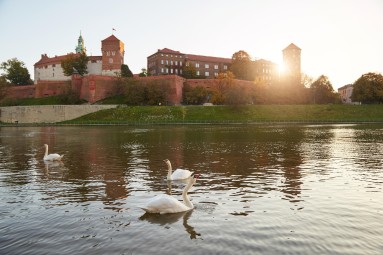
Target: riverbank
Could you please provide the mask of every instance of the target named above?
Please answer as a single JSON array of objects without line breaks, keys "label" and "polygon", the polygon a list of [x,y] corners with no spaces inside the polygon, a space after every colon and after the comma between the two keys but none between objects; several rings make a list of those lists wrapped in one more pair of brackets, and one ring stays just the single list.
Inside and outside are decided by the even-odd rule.
[{"label": "riverbank", "polygon": [[250,105],[248,106],[143,106],[121,107],[104,110],[89,114],[73,120],[64,122],[61,124],[168,124],[177,123],[182,124],[229,123],[267,123],[271,122],[302,123],[352,123],[375,122],[383,122],[383,105]]},{"label": "riverbank", "polygon": [[[40,122],[33,123],[32,125],[132,125],[151,124],[251,124],[274,123],[383,123],[383,105],[250,105],[246,106],[120,106],[116,108],[101,110],[82,116],[78,118],[64,121]],[[15,125],[15,123],[2,123],[2,125]],[[18,125],[31,125],[26,123],[18,123]]]}]

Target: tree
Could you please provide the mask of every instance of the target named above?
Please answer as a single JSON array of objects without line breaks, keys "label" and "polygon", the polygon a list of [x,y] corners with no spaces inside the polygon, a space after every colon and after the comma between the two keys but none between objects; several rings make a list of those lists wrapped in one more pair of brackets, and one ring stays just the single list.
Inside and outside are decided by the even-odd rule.
[{"label": "tree", "polygon": [[128,65],[124,64],[122,64],[121,67],[121,77],[133,77],[133,74],[129,68]]},{"label": "tree", "polygon": [[383,75],[376,73],[369,72],[371,73],[363,74],[353,85],[353,92],[351,97],[352,101],[359,102],[366,104],[379,103],[383,103]]},{"label": "tree", "polygon": [[234,74],[237,79],[246,80],[254,80],[254,77],[252,69],[253,64],[252,63],[250,56],[247,52],[241,50],[233,54],[232,58],[232,62],[230,68],[231,72]]},{"label": "tree", "polygon": [[311,84],[310,88],[312,96],[313,103],[320,104],[334,103],[338,101],[337,95],[334,91],[331,83],[327,77],[323,75],[321,75],[318,79]]},{"label": "tree", "polygon": [[310,88],[310,87],[314,80],[314,78],[308,75],[303,73],[301,77],[301,84],[306,88]]},{"label": "tree", "polygon": [[30,78],[30,75],[28,70],[25,66],[24,62],[20,61],[16,58],[12,58],[5,62],[1,62],[0,69],[3,69],[5,72],[4,76],[7,81],[13,84],[18,85],[26,85],[33,84],[33,82]]},{"label": "tree", "polygon": [[193,66],[189,63],[188,63],[184,65],[182,69],[182,74],[181,76],[187,79],[193,79],[200,78],[197,75],[197,73],[195,67]]},{"label": "tree", "polygon": [[209,92],[204,87],[200,86],[196,86],[195,88],[191,88],[191,86],[187,85],[185,85],[183,89],[183,102],[186,104],[196,105],[200,105],[204,103],[208,100]]},{"label": "tree", "polygon": [[141,73],[139,73],[139,77],[145,77],[152,76],[149,74],[151,73],[146,70],[148,69],[142,68],[141,71]]},{"label": "tree", "polygon": [[0,100],[4,98],[7,95],[8,91],[10,85],[9,84],[4,76],[0,76]]},{"label": "tree", "polygon": [[83,53],[78,54],[74,54],[72,53],[67,55],[67,57],[61,61],[61,66],[63,69],[64,75],[69,76],[76,72],[82,76],[88,73],[87,68],[87,64],[89,60],[89,59],[84,51]]}]

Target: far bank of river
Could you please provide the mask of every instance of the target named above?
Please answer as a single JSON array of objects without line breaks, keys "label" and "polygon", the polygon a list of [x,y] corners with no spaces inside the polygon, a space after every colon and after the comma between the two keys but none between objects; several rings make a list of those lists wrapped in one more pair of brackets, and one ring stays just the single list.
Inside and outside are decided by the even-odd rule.
[{"label": "far bank of river", "polygon": [[[235,106],[116,106],[88,105],[64,106],[48,106],[41,108],[43,106],[25,106],[22,111],[23,117],[33,121],[25,121],[19,116],[13,116],[11,121],[4,120],[4,115],[5,111],[1,107],[1,121],[7,124],[27,124],[46,124],[75,125],[104,124],[108,125],[145,124],[198,124],[265,123],[379,123],[383,123],[383,105],[257,105]],[[59,114],[54,112],[50,112],[49,109],[60,109]],[[33,111],[37,107],[38,111]],[[88,108],[88,112],[84,110]]]}]

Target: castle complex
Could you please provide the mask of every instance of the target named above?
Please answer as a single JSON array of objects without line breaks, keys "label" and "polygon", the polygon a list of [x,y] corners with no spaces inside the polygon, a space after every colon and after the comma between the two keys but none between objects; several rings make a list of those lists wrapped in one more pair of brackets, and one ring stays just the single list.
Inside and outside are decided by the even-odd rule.
[{"label": "castle complex", "polygon": [[[171,75],[177,75],[182,76],[184,68],[188,66],[194,68],[198,77],[210,79],[217,77],[219,73],[224,73],[230,69],[231,62],[231,58],[226,58],[198,55],[184,53],[166,48],[158,49],[157,52],[147,57],[147,70],[152,76]],[[101,48],[102,56],[89,56],[89,61],[87,65],[88,75],[114,76],[121,71],[121,65],[124,64],[124,43],[112,34],[111,36],[101,41]],[[75,53],[70,53],[65,55],[50,57],[43,53],[40,60],[34,64],[34,69],[35,85],[40,81],[66,81],[71,80],[71,77],[65,76],[60,62],[71,54],[79,55],[86,52],[83,38],[80,33],[77,45],[75,48]],[[283,58],[285,69],[285,78],[295,83],[300,83],[301,77],[301,49],[292,43],[283,50]],[[280,80],[278,65],[268,60],[260,59],[252,61],[255,75],[255,81],[262,81],[267,84]]]},{"label": "castle complex", "polygon": [[[60,62],[70,56],[87,53],[82,35],[80,33],[75,52],[64,55],[50,57],[43,53],[40,60],[34,64],[35,81],[33,86],[16,87],[10,92],[10,96],[16,98],[36,97],[36,98],[62,94],[70,88],[79,94],[81,98],[91,103],[114,95],[115,82],[116,74],[121,73],[121,66],[124,62],[124,43],[112,34],[108,37],[101,41],[101,56],[88,56],[87,74],[83,76],[76,74],[69,76],[65,76]],[[226,58],[188,54],[166,48],[164,48],[147,57],[147,69],[152,77],[135,77],[143,82],[154,80],[161,80],[169,86],[168,104],[180,104],[182,100],[182,92],[185,84],[193,87],[198,86],[214,89],[217,85],[217,77],[219,73],[224,73],[229,70],[232,62],[231,58]],[[300,84],[301,73],[301,49],[291,43],[283,52],[283,58],[287,72],[283,78]],[[267,60],[261,59],[252,61],[252,67],[255,75],[255,82],[260,82],[267,85],[279,81],[280,77],[277,64]],[[193,68],[197,77],[205,79],[186,79],[182,77],[187,67]],[[253,87],[254,81],[246,81],[236,80],[237,87],[247,90]]]},{"label": "castle complex", "polygon": [[[121,66],[124,62],[124,43],[112,34],[111,36],[101,41],[101,48],[102,56],[89,56],[89,60],[87,66],[88,75],[116,76],[116,72],[120,72]],[[80,35],[78,40],[78,44],[75,49],[75,53],[70,53],[65,55],[50,57],[43,53],[40,60],[34,64],[34,76],[35,78],[34,83],[36,84],[40,81],[64,81],[71,80],[71,77],[64,75],[61,65],[61,61],[66,58],[71,54],[80,55],[78,54],[86,53],[83,37]]]}]

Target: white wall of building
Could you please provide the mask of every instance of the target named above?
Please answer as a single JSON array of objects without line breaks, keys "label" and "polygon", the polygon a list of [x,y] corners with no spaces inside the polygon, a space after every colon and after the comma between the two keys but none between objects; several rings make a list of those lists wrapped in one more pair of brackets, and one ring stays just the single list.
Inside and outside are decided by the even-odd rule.
[{"label": "white wall of building", "polygon": [[43,67],[35,67],[34,76],[34,82],[36,85],[39,80],[48,80],[55,81],[70,80],[71,78],[72,77],[65,76],[63,72],[63,70],[60,64],[53,64],[55,65],[50,64],[52,65],[47,65]]},{"label": "white wall of building", "polygon": [[[34,72],[34,78],[35,76],[34,82],[36,85],[39,80],[59,81],[62,81],[71,80],[71,76],[65,76],[62,69],[61,64],[51,64],[43,67],[35,67]],[[102,62],[103,61],[99,60],[95,62],[88,61],[87,68],[88,74],[97,75],[101,75],[102,73]]]}]

